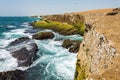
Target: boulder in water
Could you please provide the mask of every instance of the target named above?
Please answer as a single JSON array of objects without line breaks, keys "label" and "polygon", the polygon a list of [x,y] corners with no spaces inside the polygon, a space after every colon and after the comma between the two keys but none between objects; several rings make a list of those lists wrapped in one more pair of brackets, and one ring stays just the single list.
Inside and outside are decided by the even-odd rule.
[{"label": "boulder in water", "polygon": [[18,62],[18,66],[30,66],[33,62],[35,59],[36,53],[38,49],[37,46],[33,40],[27,37],[21,37],[23,38],[19,38],[14,41],[10,43],[7,49],[9,52],[10,50],[10,54],[11,53],[13,57],[17,58]]},{"label": "boulder in water", "polygon": [[32,36],[34,37],[31,38],[39,40],[50,39],[54,38],[54,34],[51,32],[40,32],[38,33]]},{"label": "boulder in water", "polygon": [[72,46],[69,48],[69,52],[77,53],[79,50],[80,45],[81,41],[74,41]]},{"label": "boulder in water", "polygon": [[62,46],[65,48],[69,49],[69,52],[77,53],[78,52],[81,41],[74,40],[66,39],[65,41],[64,39]]},{"label": "boulder in water", "polygon": [[72,41],[68,39],[67,39],[63,41],[62,47],[67,48],[67,49],[73,45]]},{"label": "boulder in water", "polygon": [[25,72],[20,70],[16,70],[14,71],[10,71],[4,72],[0,72],[0,80],[27,80],[25,77]]},{"label": "boulder in water", "polygon": [[9,44],[9,46],[13,46],[23,43],[21,42],[29,41],[31,39],[28,37],[21,37],[23,38],[19,38],[13,41]]}]

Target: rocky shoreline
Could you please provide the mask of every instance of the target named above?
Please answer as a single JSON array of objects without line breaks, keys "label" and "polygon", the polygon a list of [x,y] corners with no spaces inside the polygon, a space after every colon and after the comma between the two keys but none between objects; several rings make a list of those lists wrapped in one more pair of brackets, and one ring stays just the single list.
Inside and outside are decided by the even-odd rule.
[{"label": "rocky shoreline", "polygon": [[[39,28],[46,29],[50,29],[60,34],[65,35],[74,35],[76,34],[81,35],[83,36],[85,29],[84,18],[83,16],[78,14],[71,13],[69,14],[53,15],[43,16],[41,16],[41,20],[40,21],[36,21],[31,24],[34,27],[32,28],[39,29]],[[62,46],[63,47],[70,50],[69,51],[69,52],[76,53],[78,52],[81,41],[73,40],[72,40],[66,39],[68,40],[64,40]],[[50,39],[54,38],[54,34],[51,32],[38,32],[37,34],[33,35],[33,39],[43,40],[44,39]]]},{"label": "rocky shoreline", "polygon": [[[49,29],[54,31],[60,34],[65,35],[72,35],[76,34],[84,36],[84,40],[82,41],[66,39],[63,42],[62,47],[69,49],[70,52],[76,53],[78,52],[76,67],[75,80],[86,80],[84,79],[92,80],[90,79],[99,80],[104,80],[102,79],[111,80],[118,80],[120,79],[119,74],[120,73],[119,62],[120,57],[119,56],[120,51],[119,50],[120,46],[118,45],[120,38],[118,37],[119,35],[119,26],[118,26],[120,21],[119,20],[120,15],[119,13],[119,9],[114,9],[113,12],[102,14],[87,14],[83,15],[77,14],[70,14],[56,15],[42,16],[42,19],[43,20],[34,22],[30,25],[32,25],[34,29]],[[29,37],[25,37],[19,38],[12,42],[8,45],[7,49],[13,57],[17,59],[19,68],[20,67],[27,67],[31,65],[34,62],[38,48],[33,39],[35,39],[39,40],[52,39],[53,39],[55,35],[51,32],[39,32],[38,30],[38,33],[34,34],[31,40]],[[0,72],[0,80],[27,80],[25,76],[26,75],[25,71],[19,70],[12,70],[14,71]],[[110,34],[111,34],[113,38],[111,38]],[[114,25],[111,24],[113,21]],[[116,22],[114,21],[111,20],[116,20]],[[114,27],[115,24],[116,30]],[[102,26],[100,25],[103,24]],[[110,30],[107,29],[109,28]],[[116,33],[117,31],[117,35]]]},{"label": "rocky shoreline", "polygon": [[[34,62],[36,55],[38,49],[36,44],[33,40],[28,37],[22,37],[20,38],[19,38],[11,42],[7,47],[7,51],[9,51],[12,56],[17,59],[18,65],[18,67],[28,67]],[[12,70],[14,71],[0,72],[0,80],[27,80],[25,76],[25,71],[19,70]]]},{"label": "rocky shoreline", "polygon": [[[37,33],[32,36],[32,39],[31,39],[28,37],[22,37],[17,39],[13,41],[6,47],[7,51],[9,51],[12,56],[17,59],[18,65],[18,67],[28,67],[34,62],[38,48],[35,42],[34,43],[34,39],[39,40],[51,39],[54,38],[55,35],[51,32],[41,32],[37,31]],[[82,16],[73,14],[66,14],[68,15],[64,14],[66,15],[59,15],[53,16],[51,15],[50,17],[52,18],[47,18],[48,16],[47,17],[46,15],[46,19],[44,15],[44,20],[40,21],[39,21],[32,23],[33,28],[36,29],[41,28],[41,27],[36,25],[37,23],[40,24],[42,24],[37,22],[42,22],[46,24],[43,24],[43,27],[45,27],[45,29],[49,29],[54,30],[54,31],[59,33],[60,34],[66,35],[83,34],[83,31],[81,34],[80,31],[78,28],[80,27],[84,28],[83,21],[84,20]],[[0,72],[0,80],[26,80],[26,76],[24,75],[26,75],[25,71],[19,70],[12,70],[14,71]],[[63,47],[68,49],[69,47],[69,51],[75,53],[77,53],[79,48],[79,46],[81,42],[82,41],[71,40],[64,40],[62,47],[63,45]],[[75,28],[75,26],[76,22],[79,24],[80,22],[80,25],[78,25],[77,24]],[[54,19],[55,20],[50,20],[50,19]],[[56,19],[60,19],[60,21],[58,20]],[[52,24],[49,23],[52,22]],[[69,43],[67,42],[69,41]],[[64,21],[61,21],[62,20]]]},{"label": "rocky shoreline", "polygon": [[36,54],[38,49],[36,44],[33,40],[28,37],[23,37],[16,39],[16,40],[11,42],[8,46],[7,48],[7,52],[8,50],[12,56],[18,60],[18,66],[21,67],[26,67],[31,65],[35,59]]}]

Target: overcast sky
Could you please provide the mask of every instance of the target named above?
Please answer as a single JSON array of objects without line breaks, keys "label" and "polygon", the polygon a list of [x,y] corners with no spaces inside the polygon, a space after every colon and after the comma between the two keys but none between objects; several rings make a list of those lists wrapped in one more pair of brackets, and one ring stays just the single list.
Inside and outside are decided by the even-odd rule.
[{"label": "overcast sky", "polygon": [[109,8],[111,8],[120,7],[120,0],[0,0],[0,16],[24,16],[39,15],[54,14],[65,13],[72,12],[89,10],[94,9]]}]

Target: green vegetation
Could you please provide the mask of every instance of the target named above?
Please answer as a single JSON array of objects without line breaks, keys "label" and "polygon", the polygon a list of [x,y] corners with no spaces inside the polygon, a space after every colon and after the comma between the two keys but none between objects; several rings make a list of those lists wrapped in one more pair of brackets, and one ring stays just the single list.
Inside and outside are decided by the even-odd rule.
[{"label": "green vegetation", "polygon": [[62,23],[57,21],[53,21],[43,20],[42,21],[34,22],[33,24],[34,28],[41,28],[46,29],[50,29],[63,35],[67,35],[78,34],[83,35],[84,31],[85,28],[83,23],[80,23],[73,25],[66,23]]},{"label": "green vegetation", "polygon": [[79,30],[82,35],[83,35],[85,30],[85,26],[83,22],[78,22],[80,23],[77,23],[73,26],[75,27]]},{"label": "green vegetation", "polygon": [[61,30],[65,28],[66,29],[70,29],[74,26],[64,23],[62,23],[55,21],[45,21],[47,20],[43,21],[35,22],[34,25],[35,27],[42,28],[52,29],[55,30],[56,29],[57,30]]},{"label": "green vegetation", "polygon": [[76,67],[75,79],[73,80],[85,80],[86,76],[85,71],[85,66],[83,66],[81,67],[77,62]]}]

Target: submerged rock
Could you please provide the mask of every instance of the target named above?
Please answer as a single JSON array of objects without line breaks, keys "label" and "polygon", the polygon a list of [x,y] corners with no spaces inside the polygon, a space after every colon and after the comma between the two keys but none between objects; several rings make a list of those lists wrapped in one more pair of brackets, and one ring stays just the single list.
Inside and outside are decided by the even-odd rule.
[{"label": "submerged rock", "polygon": [[0,72],[0,80],[27,80],[25,77],[25,72],[20,70],[16,70],[14,71],[10,71],[4,72]]},{"label": "submerged rock", "polygon": [[46,39],[50,39],[54,38],[54,34],[51,32],[40,32],[38,33],[32,36],[34,37],[31,38],[41,40]]},{"label": "submerged rock", "polygon": [[27,37],[21,37],[23,38],[19,38],[12,42],[11,42],[7,48],[8,52],[9,50],[10,52],[11,53],[13,57],[17,58],[18,62],[18,66],[30,66],[33,62],[35,59],[36,54],[37,50],[37,46],[34,41]]},{"label": "submerged rock", "polygon": [[64,39],[62,46],[65,48],[69,49],[69,52],[77,53],[78,52],[81,41],[73,40],[66,39],[65,41]]}]

